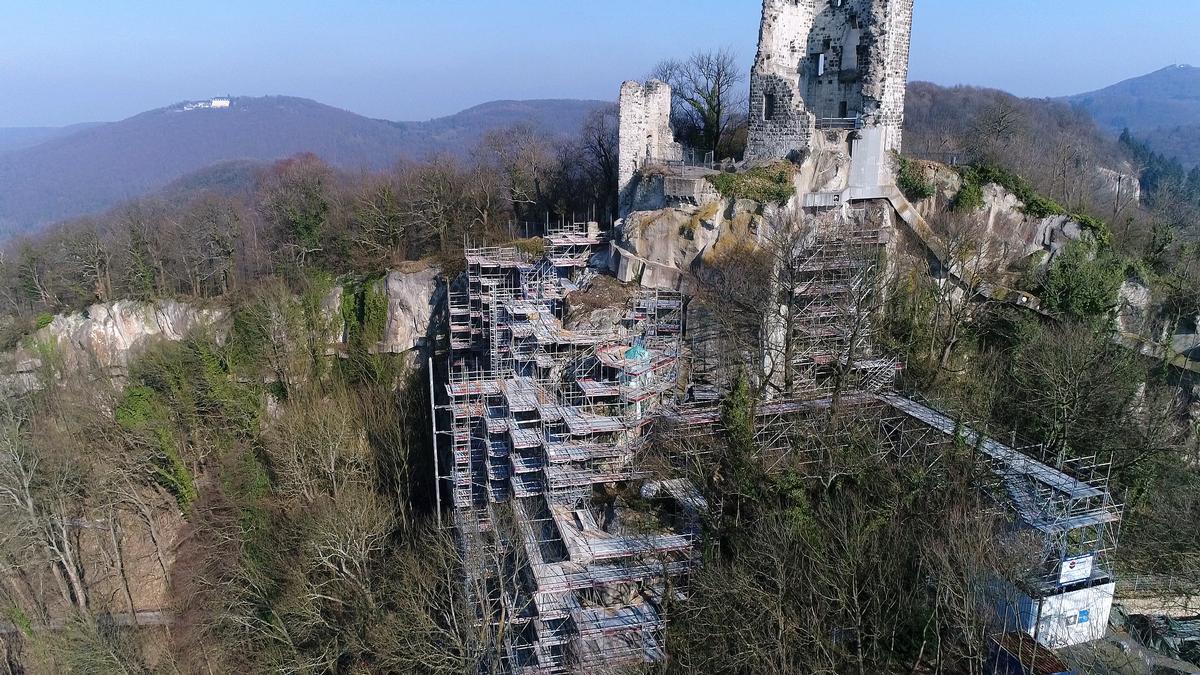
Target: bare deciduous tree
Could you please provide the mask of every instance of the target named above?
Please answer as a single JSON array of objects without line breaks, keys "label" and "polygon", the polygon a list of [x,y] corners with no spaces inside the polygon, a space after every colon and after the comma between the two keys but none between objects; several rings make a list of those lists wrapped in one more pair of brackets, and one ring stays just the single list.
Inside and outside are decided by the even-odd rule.
[{"label": "bare deciduous tree", "polygon": [[306,154],[279,163],[264,177],[259,207],[265,219],[276,227],[282,238],[281,245],[291,253],[291,262],[303,268],[310,257],[321,251],[331,206],[330,197],[332,169],[314,155]]},{"label": "bare deciduous tree", "polygon": [[718,153],[726,151],[731,129],[737,124],[738,116],[745,100],[745,93],[741,87],[745,77],[732,50],[721,49],[713,51],[698,51],[685,61],[667,60],[657,65],[650,75],[671,85],[674,100],[673,115],[677,133],[681,138],[690,140],[696,149]]},{"label": "bare deciduous tree", "polygon": [[618,161],[618,132],[619,120],[617,107],[609,105],[601,108],[589,115],[584,124],[581,134],[581,147],[584,159],[588,165],[589,176],[593,185],[599,187],[598,191],[605,209],[614,217],[618,210],[618,188],[617,183]]},{"label": "bare deciduous tree", "polygon": [[935,307],[932,322],[935,329],[933,336],[940,344],[930,346],[930,354],[937,353],[937,367],[939,372],[949,369],[960,341],[975,317],[987,311],[990,302],[984,294],[984,290],[995,285],[999,277],[1001,258],[994,245],[989,245],[985,223],[973,214],[952,214],[935,221],[934,228],[941,241],[943,255],[940,261],[940,278],[936,279]]},{"label": "bare deciduous tree", "polygon": [[1041,329],[1024,339],[1013,354],[1012,373],[1016,388],[1014,403],[1027,414],[1026,418],[1054,451],[1066,458],[1070,453],[1109,447],[1108,437],[1117,429],[1137,390],[1138,366],[1132,353],[1111,341],[1106,333],[1081,324],[1062,324]]},{"label": "bare deciduous tree", "polygon": [[527,124],[521,124],[490,132],[485,136],[477,151],[477,158],[482,166],[492,168],[501,178],[501,184],[519,219],[530,214],[530,208],[546,203],[547,189],[555,163],[553,149],[535,128]]}]

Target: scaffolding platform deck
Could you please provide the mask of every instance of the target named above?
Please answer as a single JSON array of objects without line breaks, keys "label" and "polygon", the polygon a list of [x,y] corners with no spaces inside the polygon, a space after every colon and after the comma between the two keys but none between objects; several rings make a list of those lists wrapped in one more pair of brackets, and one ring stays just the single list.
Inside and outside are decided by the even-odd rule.
[{"label": "scaffolding platform deck", "polygon": [[547,459],[553,464],[580,463],[598,459],[617,457],[623,454],[621,450],[612,444],[569,442],[552,442],[546,444]]},{"label": "scaffolding platform deck", "polygon": [[[652,591],[692,569],[697,525],[657,519],[638,499],[605,506],[595,487],[640,490],[637,456],[651,437],[645,428],[665,410],[677,377],[683,322],[683,295],[665,291],[635,291],[612,328],[571,330],[563,325],[567,294],[588,288],[596,275],[586,265],[606,239],[594,224],[567,224],[544,235],[545,253],[536,258],[511,246],[468,248],[464,286],[450,292],[445,327],[449,344],[449,382],[435,412],[450,425],[434,434],[447,439],[454,463],[448,475],[460,545],[465,555],[468,587],[485,589],[477,599],[480,625],[491,625],[495,650],[507,658],[506,672],[562,674],[601,665],[648,663],[666,658],[659,634],[663,626],[651,606],[628,608],[624,602],[585,594],[587,590],[633,583]],[[656,486],[653,497],[687,499],[685,492]],[[616,356],[611,369],[597,359],[597,352],[609,350]],[[649,353],[646,359],[624,359],[636,344]],[[699,517],[689,502],[679,507],[685,518]],[[498,629],[505,617],[515,625],[513,632]]]},{"label": "scaffolding platform deck", "polygon": [[959,423],[941,413],[919,403],[898,395],[882,394],[879,399],[890,406],[950,436],[958,434],[967,445],[978,446],[986,453],[1001,464],[1007,471],[1017,475],[1026,476],[1072,499],[1080,500],[1101,497],[1105,494],[1103,490],[1070,476],[1063,472],[1025,455],[986,436],[981,439],[978,433],[973,430],[961,427]]}]

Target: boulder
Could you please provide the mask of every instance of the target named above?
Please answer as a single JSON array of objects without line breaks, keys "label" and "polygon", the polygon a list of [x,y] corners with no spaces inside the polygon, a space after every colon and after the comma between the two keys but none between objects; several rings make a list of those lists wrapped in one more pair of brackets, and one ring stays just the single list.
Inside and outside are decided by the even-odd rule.
[{"label": "boulder", "polygon": [[1123,283],[1119,290],[1119,308],[1117,320],[1119,331],[1130,334],[1148,334],[1151,309],[1153,303],[1151,289],[1140,281],[1128,280]]}]

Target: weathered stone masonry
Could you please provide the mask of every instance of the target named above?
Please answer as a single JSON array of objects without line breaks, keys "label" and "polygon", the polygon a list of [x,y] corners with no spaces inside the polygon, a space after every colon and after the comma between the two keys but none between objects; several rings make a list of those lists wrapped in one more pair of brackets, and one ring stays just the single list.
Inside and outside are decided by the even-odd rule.
[{"label": "weathered stone masonry", "polygon": [[648,161],[676,161],[682,159],[682,148],[674,139],[670,123],[672,96],[670,85],[657,80],[652,80],[644,84],[634,81],[627,81],[622,85],[619,102],[619,185],[622,213],[626,212],[634,197],[632,193],[636,188],[635,176]]},{"label": "weathered stone masonry", "polygon": [[765,0],[758,53],[751,78],[750,127],[747,160],[798,159],[809,151],[814,129],[819,126],[856,124],[883,129],[886,150],[900,149],[913,8],[913,0]]}]

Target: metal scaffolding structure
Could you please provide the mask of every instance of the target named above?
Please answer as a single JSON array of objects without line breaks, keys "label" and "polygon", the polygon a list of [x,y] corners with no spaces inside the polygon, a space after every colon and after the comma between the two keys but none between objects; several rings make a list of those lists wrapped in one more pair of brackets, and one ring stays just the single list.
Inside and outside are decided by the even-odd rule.
[{"label": "metal scaffolding structure", "polygon": [[[842,440],[826,426],[835,410],[852,410],[855,417],[876,426],[882,449],[896,456],[960,443],[976,449],[994,483],[981,486],[1012,515],[1014,542],[1024,535],[1041,544],[1041,555],[1020,578],[1006,580],[1026,606],[1001,620],[1006,630],[1015,625],[1050,647],[1098,638],[1081,625],[1095,620],[1101,631],[1107,616],[1114,579],[1109,558],[1116,544],[1121,512],[1108,487],[1109,464],[1097,457],[1050,455],[1043,445],[1013,439],[1004,444],[977,426],[965,425],[934,408],[894,393],[899,362],[876,353],[870,341],[876,279],[884,238],[863,210],[846,207],[824,215],[817,211],[799,232],[776,233],[776,284],[795,302],[781,309],[778,333],[791,341],[786,350],[790,375],[782,388],[773,381],[763,388],[768,398],[754,406],[756,444],[768,466],[787,457],[791,467],[809,465],[822,452],[836,452]],[[689,402],[673,408],[663,421],[664,436],[702,450],[703,440],[723,434],[720,400],[730,384],[712,374],[739,370],[718,360],[730,354],[711,338],[719,329],[712,326],[690,334]],[[1067,617],[1064,607],[1091,606]]]},{"label": "metal scaffolding structure", "polygon": [[791,251],[790,260],[785,261],[788,290],[794,294],[788,324],[791,360],[786,366],[791,370],[791,396],[811,397],[829,394],[836,375],[851,379],[850,388],[872,391],[880,391],[892,387],[899,364],[893,359],[874,356],[869,339],[874,311],[872,305],[877,292],[877,277],[884,246],[883,231],[866,217],[865,210],[838,210],[812,218],[804,237]]},{"label": "metal scaffolding structure", "polygon": [[491,626],[496,660],[511,673],[562,673],[651,662],[664,658],[660,606],[672,578],[685,575],[693,565],[701,499],[686,481],[648,481],[638,461],[649,437],[648,426],[677,396],[683,297],[668,291],[643,291],[633,296],[621,321],[607,330],[568,330],[562,323],[566,295],[586,289],[593,275],[586,264],[602,241],[594,225],[580,224],[550,231],[540,257],[505,247],[467,249],[467,269],[448,297],[450,348],[444,401],[434,430],[448,450],[454,521],[480,626]]},{"label": "metal scaffolding structure", "polygon": [[1020,529],[1034,533],[1043,544],[1042,559],[1025,579],[1017,580],[1024,591],[1039,598],[1067,591],[1112,583],[1113,575],[1110,557],[1117,544],[1117,526],[1121,519],[1122,507],[1115,502],[1108,485],[1110,464],[1095,456],[1051,456],[1044,445],[1020,440],[1014,433],[1009,444],[1005,444],[922,403],[895,394],[881,394],[879,400],[944,437],[978,449],[998,483],[1004,504],[1020,524]]},{"label": "metal scaffolding structure", "polygon": [[[492,647],[504,673],[567,673],[642,664],[664,659],[662,601],[693,568],[703,500],[687,480],[651,481],[643,459],[657,438],[704,448],[704,441],[723,434],[722,394],[732,383],[722,379],[747,354],[733,352],[707,334],[690,327],[689,304],[679,292],[640,290],[629,299],[623,315],[606,329],[571,330],[563,321],[568,294],[587,291],[594,274],[587,264],[602,240],[592,227],[577,224],[549,232],[540,256],[507,247],[467,249],[467,269],[448,295],[448,373],[434,433],[443,440],[454,521],[480,626],[491,626]],[[851,427],[828,426],[831,420],[857,420],[874,429],[880,450],[896,456],[935,457],[956,445],[973,448],[993,482],[981,487],[1012,515],[1013,536],[1041,542],[1041,557],[1019,578],[1005,580],[1020,606],[998,609],[1005,632],[1015,625],[1045,645],[1056,646],[1094,639],[1090,630],[1106,621],[1113,581],[1110,561],[1121,511],[1107,488],[1108,466],[1096,458],[1049,456],[1045,447],[1012,439],[1007,444],[928,405],[894,393],[898,361],[878,355],[871,343],[877,273],[885,238],[864,213],[846,206],[832,217],[816,217],[777,260],[783,302],[771,335],[788,340],[785,378],[776,367],[762,383],[766,398],[753,407],[755,443],[768,466],[787,460],[790,467],[805,466],[848,447]]]},{"label": "metal scaffolding structure", "polygon": [[730,344],[728,330],[705,315],[715,308],[698,306],[687,337],[689,400],[712,403],[731,387],[730,374],[744,371],[745,364],[761,358],[771,398],[809,399],[827,397],[834,389],[872,391],[889,390],[900,367],[897,360],[876,354],[869,339],[878,304],[877,279],[886,243],[884,231],[865,209],[840,208],[813,210],[804,221],[775,223],[759,244],[775,266],[769,282],[775,285],[768,297],[778,298],[778,307],[765,308],[762,330],[755,327],[756,336],[741,336],[741,342],[755,344],[758,354],[747,353],[746,344]]}]

